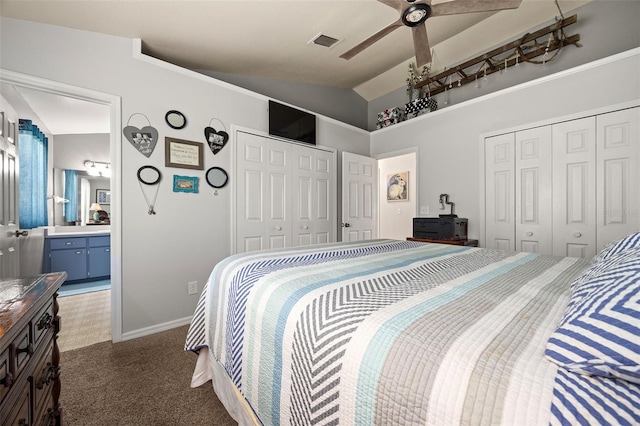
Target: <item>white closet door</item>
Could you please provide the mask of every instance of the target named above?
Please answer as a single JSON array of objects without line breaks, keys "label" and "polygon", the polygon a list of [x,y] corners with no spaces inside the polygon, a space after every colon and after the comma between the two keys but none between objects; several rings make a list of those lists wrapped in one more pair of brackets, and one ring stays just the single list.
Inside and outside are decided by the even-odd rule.
[{"label": "white closet door", "polygon": [[293,144],[293,191],[292,198],[293,210],[292,237],[294,245],[301,246],[331,242],[335,241],[336,228],[335,217],[335,202],[336,198],[334,185],[335,179],[335,153],[327,151],[309,148]]},{"label": "white closet door", "polygon": [[515,158],[516,171],[515,182],[516,231],[515,236],[517,251],[536,253],[549,254],[553,253],[552,232],[552,159],[551,155],[552,145],[552,135],[551,126],[545,126],[517,132],[515,136],[516,153]]},{"label": "white closet door", "polygon": [[486,239],[485,244],[486,248],[497,249],[507,251],[515,251],[514,184],[514,141],[515,137],[513,133],[485,138],[485,184],[486,202],[485,206],[486,212]]},{"label": "white closet door", "polygon": [[289,216],[291,211],[290,181],[290,144],[268,138],[237,131],[237,165],[239,173],[237,173],[236,218],[236,251],[245,252],[269,248],[285,247],[290,245],[291,221]]},{"label": "white closet door", "polygon": [[596,254],[596,186],[595,157],[596,153],[595,134],[595,116],[553,125],[553,202],[554,216],[553,225],[554,255],[591,258]]},{"label": "white closet door", "polygon": [[597,132],[597,190],[598,200],[597,212],[598,216],[597,243],[597,251],[601,250],[608,243],[640,229],[640,108],[634,108],[596,116]]}]

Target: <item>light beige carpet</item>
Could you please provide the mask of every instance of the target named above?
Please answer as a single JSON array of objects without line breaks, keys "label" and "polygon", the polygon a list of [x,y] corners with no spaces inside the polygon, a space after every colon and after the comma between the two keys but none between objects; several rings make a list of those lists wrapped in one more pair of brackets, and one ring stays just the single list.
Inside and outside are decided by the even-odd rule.
[{"label": "light beige carpet", "polygon": [[102,342],[87,347],[61,352],[61,380],[62,388],[60,401],[63,409],[63,424],[70,426],[113,425],[236,425],[214,394],[210,382],[196,389],[189,388],[191,378],[197,355],[183,350],[187,329],[185,325],[175,329],[120,343]]}]

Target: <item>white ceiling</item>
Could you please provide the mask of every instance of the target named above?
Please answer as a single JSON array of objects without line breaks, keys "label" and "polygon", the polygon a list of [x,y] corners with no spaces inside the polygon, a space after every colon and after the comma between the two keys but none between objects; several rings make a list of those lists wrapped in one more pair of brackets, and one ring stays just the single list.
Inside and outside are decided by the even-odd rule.
[{"label": "white ceiling", "polygon": [[[145,53],[186,68],[249,76],[253,76],[352,89],[369,101],[404,86],[407,75],[408,64],[414,61],[411,32],[407,27],[400,28],[350,60],[340,59],[340,55],[398,18],[396,11],[376,0],[292,0],[278,1],[262,0],[230,1],[208,0],[187,1],[123,0],[48,0],[44,1],[0,0],[0,15],[134,39],[141,38]],[[431,68],[436,71],[469,58],[542,25],[559,14],[554,0],[524,0],[518,9],[498,12],[433,17],[426,22],[427,30],[434,56]],[[108,111],[102,106],[25,89],[18,90],[53,134],[84,133],[86,128],[103,129],[108,133]],[[309,44],[319,33],[340,39],[339,43],[330,48]],[[564,14],[592,0],[561,0],[559,4]],[[432,0],[436,3],[450,0]]]}]

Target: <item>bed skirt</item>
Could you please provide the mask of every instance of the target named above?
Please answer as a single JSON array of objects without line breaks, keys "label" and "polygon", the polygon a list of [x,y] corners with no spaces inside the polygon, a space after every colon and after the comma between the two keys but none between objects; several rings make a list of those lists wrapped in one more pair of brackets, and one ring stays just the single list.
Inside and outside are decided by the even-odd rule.
[{"label": "bed skirt", "polygon": [[240,426],[256,426],[261,424],[247,403],[226,373],[224,369],[215,359],[210,353],[209,348],[202,348],[199,352],[191,383],[192,388],[200,387],[209,381],[211,381],[216,395],[232,418],[237,421]]}]

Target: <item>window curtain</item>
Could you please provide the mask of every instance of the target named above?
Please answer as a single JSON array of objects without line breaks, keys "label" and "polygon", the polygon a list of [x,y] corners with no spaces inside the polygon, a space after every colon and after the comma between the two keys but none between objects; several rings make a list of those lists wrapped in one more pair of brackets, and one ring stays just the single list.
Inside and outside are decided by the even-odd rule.
[{"label": "window curtain", "polygon": [[19,198],[20,216],[19,220],[20,228],[30,229],[48,225],[47,195],[48,143],[47,138],[31,120],[19,119],[18,149],[19,159]]},{"label": "window curtain", "polygon": [[64,206],[64,215],[67,222],[76,222],[78,219],[77,215],[78,207],[78,197],[77,170],[64,170],[65,183],[64,196],[68,201]]}]

